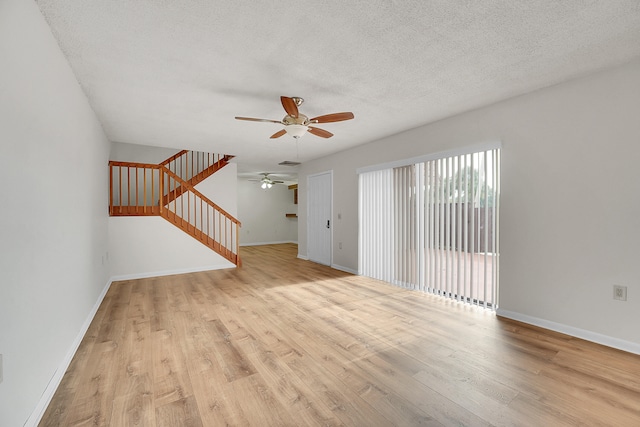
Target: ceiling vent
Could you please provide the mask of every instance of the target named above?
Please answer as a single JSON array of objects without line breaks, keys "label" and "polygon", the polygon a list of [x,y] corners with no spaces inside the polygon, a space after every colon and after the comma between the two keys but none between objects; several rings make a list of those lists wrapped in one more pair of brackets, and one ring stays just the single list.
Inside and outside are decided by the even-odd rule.
[{"label": "ceiling vent", "polygon": [[279,165],[288,166],[297,166],[301,164],[300,162],[288,161],[282,161],[284,162],[280,162]]}]

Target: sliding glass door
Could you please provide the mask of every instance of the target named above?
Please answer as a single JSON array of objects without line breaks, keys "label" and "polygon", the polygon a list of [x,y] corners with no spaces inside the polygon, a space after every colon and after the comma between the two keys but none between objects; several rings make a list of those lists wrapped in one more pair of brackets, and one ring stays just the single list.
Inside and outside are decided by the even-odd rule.
[{"label": "sliding glass door", "polygon": [[359,213],[360,217],[359,244],[359,274],[387,281],[399,286],[430,292],[458,300],[495,309],[498,303],[499,195],[500,150],[496,148],[471,153],[435,158],[392,168],[361,172],[359,176]]}]

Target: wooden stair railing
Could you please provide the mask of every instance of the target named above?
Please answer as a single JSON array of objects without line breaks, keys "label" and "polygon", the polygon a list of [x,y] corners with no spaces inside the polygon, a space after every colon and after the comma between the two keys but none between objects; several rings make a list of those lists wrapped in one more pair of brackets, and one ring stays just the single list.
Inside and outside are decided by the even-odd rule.
[{"label": "wooden stair railing", "polygon": [[110,161],[110,203],[109,212],[111,216],[161,216],[231,262],[239,266],[241,262],[239,256],[239,232],[240,222],[195,189],[193,185],[162,165],[128,162]]},{"label": "wooden stair railing", "polygon": [[159,164],[164,166],[189,183],[194,186],[210,175],[207,172],[211,169],[219,169],[228,163],[234,156],[230,155],[204,152],[196,151],[182,150]]},{"label": "wooden stair railing", "polygon": [[110,161],[110,201],[109,212],[110,216],[160,216],[160,198],[161,190],[160,165],[130,162]]},{"label": "wooden stair railing", "polygon": [[[182,150],[159,164],[164,166],[183,180],[194,186],[201,182],[226,165],[235,156],[204,152]],[[174,193],[178,196],[183,193],[179,187],[178,191]]]},{"label": "wooden stair railing", "polygon": [[[239,229],[241,225],[239,221],[174,173],[161,166],[161,172],[166,177],[165,181],[168,190],[162,201],[160,209],[160,215],[167,220],[236,265],[240,265],[239,252]],[[178,190],[182,191],[180,195],[175,194]]]}]

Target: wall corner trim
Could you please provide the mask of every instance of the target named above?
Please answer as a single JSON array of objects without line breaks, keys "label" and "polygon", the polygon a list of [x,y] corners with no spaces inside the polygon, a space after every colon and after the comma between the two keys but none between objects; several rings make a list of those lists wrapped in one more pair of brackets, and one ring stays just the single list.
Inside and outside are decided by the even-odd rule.
[{"label": "wall corner trim", "polygon": [[113,281],[112,279],[109,279],[80,329],[76,337],[72,343],[66,355],[61,361],[59,366],[54,373],[43,393],[38,403],[30,416],[24,424],[25,427],[36,427],[44,414],[62,380],[63,377],[79,347],[101,304]]},{"label": "wall corner trim", "polygon": [[640,355],[640,343],[628,341],[586,330],[555,322],[527,315],[498,308],[496,311],[497,316],[514,320],[529,324],[561,333],[620,350]]}]

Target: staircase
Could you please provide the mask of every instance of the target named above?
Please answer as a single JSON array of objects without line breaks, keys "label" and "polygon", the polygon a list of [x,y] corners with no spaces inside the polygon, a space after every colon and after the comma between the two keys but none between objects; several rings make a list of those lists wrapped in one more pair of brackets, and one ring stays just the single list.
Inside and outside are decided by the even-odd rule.
[{"label": "staircase", "polygon": [[193,187],[229,163],[234,156],[184,150],[158,164],[110,161],[110,201],[109,212],[110,216],[160,216],[237,266],[241,265],[239,254],[239,234],[240,222]]}]

